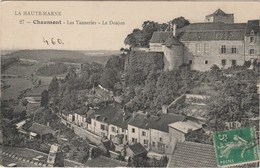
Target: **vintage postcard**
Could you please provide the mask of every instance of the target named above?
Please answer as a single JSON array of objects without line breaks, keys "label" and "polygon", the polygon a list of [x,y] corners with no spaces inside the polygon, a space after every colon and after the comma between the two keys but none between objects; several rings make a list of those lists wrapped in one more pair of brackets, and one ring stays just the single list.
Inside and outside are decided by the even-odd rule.
[{"label": "vintage postcard", "polygon": [[0,38],[1,54],[1,108],[0,165],[6,167],[155,167],[259,167],[259,114],[260,72],[260,1],[195,1],[122,1],[3,1],[1,5],[1,34]]}]

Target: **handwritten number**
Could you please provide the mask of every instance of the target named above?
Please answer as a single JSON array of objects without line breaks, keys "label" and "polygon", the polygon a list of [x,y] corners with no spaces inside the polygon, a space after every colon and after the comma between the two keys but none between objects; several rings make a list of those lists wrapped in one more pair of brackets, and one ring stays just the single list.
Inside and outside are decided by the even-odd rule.
[{"label": "handwritten number", "polygon": [[55,38],[51,38],[51,41],[54,46],[56,43],[54,39]]},{"label": "handwritten number", "polygon": [[51,45],[64,44],[62,40],[58,38],[56,39],[57,38],[52,38],[48,40],[49,39],[45,39],[43,36],[43,42],[47,44],[48,45],[53,44]]},{"label": "handwritten number", "polygon": [[49,44],[48,40],[46,40],[43,36],[43,42],[47,44],[48,46]]},{"label": "handwritten number", "polygon": [[62,40],[61,39],[57,39],[58,43],[60,44],[64,44]]}]

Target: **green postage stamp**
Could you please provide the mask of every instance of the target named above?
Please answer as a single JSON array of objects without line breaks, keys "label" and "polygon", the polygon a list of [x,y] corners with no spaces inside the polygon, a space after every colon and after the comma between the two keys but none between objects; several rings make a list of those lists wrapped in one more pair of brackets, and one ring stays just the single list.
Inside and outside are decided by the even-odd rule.
[{"label": "green postage stamp", "polygon": [[216,157],[218,166],[227,166],[238,165],[247,163],[251,163],[259,161],[258,150],[258,149],[256,141],[256,136],[254,128],[240,128],[242,129],[224,131],[222,132],[215,132],[214,135],[214,142],[216,154]]}]

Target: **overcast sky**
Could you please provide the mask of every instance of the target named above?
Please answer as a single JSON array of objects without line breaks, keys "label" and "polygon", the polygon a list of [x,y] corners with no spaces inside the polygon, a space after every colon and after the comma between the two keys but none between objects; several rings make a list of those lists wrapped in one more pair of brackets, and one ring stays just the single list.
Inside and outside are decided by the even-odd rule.
[{"label": "overcast sky", "polygon": [[[142,25],[143,21],[150,20],[161,23],[166,22],[182,15],[192,23],[204,21],[205,16],[212,13],[219,8],[228,13],[234,13],[235,17],[235,22],[245,22],[251,19],[259,19],[260,15],[260,2],[171,2],[96,2],[84,2],[80,1],[74,2],[26,2],[3,2],[1,11],[2,15],[2,38],[1,45],[3,49],[56,49],[79,50],[118,50],[124,45],[123,42],[125,38],[134,28],[138,28]],[[57,17],[53,16],[44,17],[42,16],[23,16],[15,15],[15,13],[26,11],[61,11],[62,15]],[[65,24],[59,25],[40,25],[32,24],[33,20],[39,20],[43,21],[50,20],[60,20],[67,23],[67,20],[74,21],[75,25],[69,25]],[[64,44],[60,45],[47,45],[43,42],[43,38],[47,39],[56,38],[60,38]],[[112,25],[102,25],[97,22],[109,21],[125,21],[125,25],[118,26]],[[74,20],[89,21],[93,21],[97,23],[96,25],[77,25]],[[20,19],[32,23],[19,24]]]}]

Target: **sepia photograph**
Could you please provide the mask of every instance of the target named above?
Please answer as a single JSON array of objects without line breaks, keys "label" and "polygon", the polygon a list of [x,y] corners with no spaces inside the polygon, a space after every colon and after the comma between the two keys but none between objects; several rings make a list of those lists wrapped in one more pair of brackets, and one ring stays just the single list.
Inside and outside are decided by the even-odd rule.
[{"label": "sepia photograph", "polygon": [[259,145],[260,43],[260,3],[256,1],[195,1],[122,1],[5,1],[0,3],[1,31],[0,37],[1,67],[0,163],[0,167],[166,167],[259,167],[260,152]]}]

